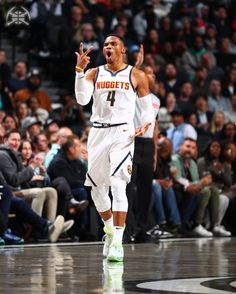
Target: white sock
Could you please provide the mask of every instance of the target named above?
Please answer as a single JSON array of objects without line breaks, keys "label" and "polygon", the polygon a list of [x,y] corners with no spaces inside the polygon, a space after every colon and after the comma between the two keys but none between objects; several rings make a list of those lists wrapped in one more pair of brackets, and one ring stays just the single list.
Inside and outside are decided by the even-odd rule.
[{"label": "white sock", "polygon": [[122,244],[124,229],[124,227],[120,227],[116,226],[115,229],[114,235],[113,238],[113,242],[121,242]]},{"label": "white sock", "polygon": [[106,220],[103,220],[105,227],[111,232],[113,233],[111,234],[114,234],[115,228],[113,222],[113,215],[111,218],[105,221]]}]

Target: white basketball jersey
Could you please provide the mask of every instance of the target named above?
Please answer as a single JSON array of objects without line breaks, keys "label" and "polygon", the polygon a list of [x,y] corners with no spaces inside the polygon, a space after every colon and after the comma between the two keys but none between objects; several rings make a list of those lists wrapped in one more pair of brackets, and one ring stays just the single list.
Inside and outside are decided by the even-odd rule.
[{"label": "white basketball jersey", "polygon": [[97,75],[94,86],[93,101],[91,121],[94,122],[108,123],[112,124],[121,123],[133,123],[135,108],[136,93],[131,81],[132,66],[128,65],[122,70],[115,73],[110,72],[104,65],[97,68],[98,69]]}]

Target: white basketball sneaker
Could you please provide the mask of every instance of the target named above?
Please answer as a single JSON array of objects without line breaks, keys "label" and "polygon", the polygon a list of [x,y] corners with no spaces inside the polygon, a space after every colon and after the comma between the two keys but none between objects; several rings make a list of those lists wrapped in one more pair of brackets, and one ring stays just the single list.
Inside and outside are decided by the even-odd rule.
[{"label": "white basketball sneaker", "polygon": [[104,225],[103,231],[104,229],[105,235],[103,237],[104,244],[103,247],[103,256],[106,257],[108,256],[109,252],[109,248],[112,242],[113,235]]},{"label": "white basketball sneaker", "polygon": [[123,245],[122,247],[122,242],[114,242],[113,244],[112,242],[109,248],[109,252],[107,258],[108,261],[117,262],[123,262],[124,254]]}]

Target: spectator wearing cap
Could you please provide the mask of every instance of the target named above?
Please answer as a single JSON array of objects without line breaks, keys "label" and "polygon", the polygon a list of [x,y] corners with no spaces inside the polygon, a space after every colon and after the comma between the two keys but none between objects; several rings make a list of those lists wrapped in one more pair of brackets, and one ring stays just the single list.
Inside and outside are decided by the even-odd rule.
[{"label": "spectator wearing cap", "polygon": [[174,125],[175,126],[168,129],[167,130],[167,137],[172,141],[173,145],[173,153],[174,153],[178,152],[180,146],[184,141],[185,138],[190,138],[194,140],[197,140],[197,133],[195,129],[189,124],[184,122],[184,116],[182,110],[178,107],[176,107],[171,113],[172,121]]},{"label": "spectator wearing cap", "polygon": [[15,92],[21,89],[26,88],[27,84],[26,80],[27,78],[27,66],[26,62],[22,60],[19,60],[15,62],[13,70],[13,75],[10,79],[8,83],[9,90],[13,93],[14,96]]},{"label": "spectator wearing cap", "polygon": [[28,117],[23,120],[22,125],[22,129],[27,132],[30,138],[34,137],[32,136],[36,136],[40,133],[41,129],[41,122],[35,117],[28,116]]},{"label": "spectator wearing cap", "polygon": [[56,119],[52,118],[49,118],[46,122],[44,128],[47,134],[51,134],[56,132],[59,131],[60,128],[59,123]]},{"label": "spectator wearing cap", "polygon": [[37,97],[39,103],[42,108],[47,110],[49,112],[53,111],[52,110],[51,101],[49,96],[48,95],[45,91],[40,89],[41,83],[41,78],[38,69],[32,69],[29,73],[27,79],[27,87],[16,92],[13,99],[14,105],[19,101],[27,102],[31,96]]}]

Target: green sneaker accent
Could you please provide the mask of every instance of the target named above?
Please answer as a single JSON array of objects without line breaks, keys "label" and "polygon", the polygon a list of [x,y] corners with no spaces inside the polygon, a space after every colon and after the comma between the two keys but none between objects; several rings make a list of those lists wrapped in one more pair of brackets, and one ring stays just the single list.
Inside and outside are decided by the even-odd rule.
[{"label": "green sneaker accent", "polygon": [[109,231],[104,225],[103,231],[104,229],[105,234],[103,238],[104,243],[103,250],[103,256],[106,257],[108,256],[109,252],[109,248],[112,242],[113,235],[111,231]]},{"label": "green sneaker accent", "polygon": [[117,262],[123,262],[124,254],[124,252],[123,247],[121,242],[115,242],[117,243],[112,243],[109,248],[109,253],[107,257],[108,261]]}]

